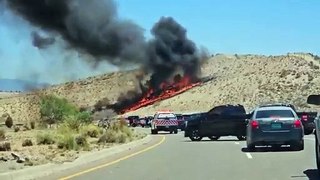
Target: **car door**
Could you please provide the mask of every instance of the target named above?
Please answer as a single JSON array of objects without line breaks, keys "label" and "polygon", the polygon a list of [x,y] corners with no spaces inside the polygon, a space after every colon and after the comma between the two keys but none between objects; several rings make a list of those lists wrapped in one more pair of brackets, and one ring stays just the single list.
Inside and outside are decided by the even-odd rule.
[{"label": "car door", "polygon": [[201,124],[200,131],[203,133],[201,134],[210,135],[215,135],[220,132],[218,125],[221,121],[220,117],[224,107],[218,106],[209,111],[203,120]]}]

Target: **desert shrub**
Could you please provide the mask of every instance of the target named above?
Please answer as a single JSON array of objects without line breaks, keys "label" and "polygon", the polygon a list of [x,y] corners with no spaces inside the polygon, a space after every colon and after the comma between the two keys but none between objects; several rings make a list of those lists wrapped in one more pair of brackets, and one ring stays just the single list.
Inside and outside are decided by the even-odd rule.
[{"label": "desert shrub", "polygon": [[41,133],[37,134],[36,140],[37,138],[37,144],[42,144],[47,145],[54,144],[55,142],[55,138],[54,134],[49,132],[44,132],[46,133]]},{"label": "desert shrub", "polygon": [[13,120],[10,115],[6,113],[7,114],[5,114],[1,117],[5,118],[5,125],[9,128],[11,128],[13,125]]},{"label": "desert shrub", "polygon": [[15,126],[14,128],[14,132],[16,132],[20,131],[20,130],[19,126]]},{"label": "desert shrub", "polygon": [[77,150],[78,148],[78,146],[76,142],[75,137],[72,133],[67,133],[63,134],[59,136],[58,135],[57,146],[59,149],[73,150]]},{"label": "desert shrub", "polygon": [[130,139],[127,135],[126,133],[118,131],[109,130],[107,131],[99,138],[98,143],[124,143],[129,139]]},{"label": "desert shrub", "polygon": [[105,134],[106,136],[106,142],[109,143],[113,143],[117,142],[118,134],[116,131],[112,130],[108,130],[108,132],[107,130]]},{"label": "desert shrub", "polygon": [[72,116],[67,116],[64,120],[62,124],[62,126],[64,126],[72,130],[73,131],[74,131],[78,132],[82,124],[80,120],[76,117],[78,116],[70,115]]},{"label": "desert shrub", "polygon": [[31,129],[35,129],[35,121],[31,121],[30,124]]},{"label": "desert shrub", "polygon": [[24,147],[29,146],[33,146],[33,144],[31,140],[29,139],[25,139],[22,143],[23,148]]},{"label": "desert shrub", "polygon": [[77,145],[77,146],[83,148],[83,150],[90,150],[90,146],[85,135],[78,135],[75,137],[75,141]]},{"label": "desert shrub", "polygon": [[5,140],[6,136],[5,133],[6,133],[4,129],[0,129],[0,140]]},{"label": "desert shrub", "polygon": [[83,126],[80,131],[81,133],[82,134],[83,134],[90,137],[95,138],[97,138],[101,133],[102,135],[102,129],[92,124],[84,126]]},{"label": "desert shrub", "polygon": [[0,151],[10,151],[11,150],[11,146],[10,142],[0,142]]},{"label": "desert shrub", "polygon": [[107,139],[106,133],[102,134],[99,138],[98,141],[99,145],[101,143],[106,143],[106,139]]},{"label": "desert shrub", "polygon": [[40,113],[42,118],[50,124],[52,124],[63,120],[66,116],[75,115],[79,112],[77,108],[73,104],[69,103],[66,99],[57,97],[53,95],[45,95],[47,96],[42,96],[40,102]]},{"label": "desert shrub", "polygon": [[128,138],[126,134],[124,133],[120,133],[119,135],[118,133],[117,142],[120,143],[125,143],[126,142]]}]

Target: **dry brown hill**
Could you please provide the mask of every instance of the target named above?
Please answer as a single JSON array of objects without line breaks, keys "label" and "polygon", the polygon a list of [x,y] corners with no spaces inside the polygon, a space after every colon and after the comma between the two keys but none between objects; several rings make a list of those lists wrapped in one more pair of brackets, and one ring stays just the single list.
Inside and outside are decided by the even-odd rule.
[{"label": "dry brown hill", "polygon": [[[216,79],[182,94],[127,114],[140,114],[138,115],[152,114],[159,109],[170,109],[181,112],[198,111],[205,111],[217,105],[229,103],[234,104],[243,104],[248,109],[252,108],[260,103],[279,101],[286,102],[290,102],[302,109],[310,107],[305,102],[307,95],[313,93],[320,93],[320,69],[319,58],[311,54],[295,53],[281,56],[241,55],[217,55],[213,57],[204,64],[202,68],[203,76],[213,75],[217,77]],[[64,97],[80,106],[91,106],[97,102],[101,98],[107,97],[114,103],[119,95],[135,87],[135,72],[129,71],[127,72],[120,72],[94,77],[79,81],[58,85],[42,91],[44,93],[52,93]],[[38,118],[37,96],[33,94],[23,94],[16,97],[3,97],[0,101],[0,114],[7,113],[11,114],[14,119],[18,121],[34,120]]]}]

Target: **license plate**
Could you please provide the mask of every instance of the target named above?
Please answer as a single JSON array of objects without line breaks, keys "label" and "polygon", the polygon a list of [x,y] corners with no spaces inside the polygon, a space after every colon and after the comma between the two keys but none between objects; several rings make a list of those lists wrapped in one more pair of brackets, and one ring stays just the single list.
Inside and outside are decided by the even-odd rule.
[{"label": "license plate", "polygon": [[272,129],[281,129],[282,128],[282,124],[280,123],[272,123],[271,126]]},{"label": "license plate", "polygon": [[169,126],[166,126],[166,128],[169,128]]}]

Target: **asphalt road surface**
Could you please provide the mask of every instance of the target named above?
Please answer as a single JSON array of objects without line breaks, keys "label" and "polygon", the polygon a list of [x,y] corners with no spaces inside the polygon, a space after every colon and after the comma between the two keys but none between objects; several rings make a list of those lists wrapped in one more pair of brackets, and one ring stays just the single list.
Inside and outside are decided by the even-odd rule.
[{"label": "asphalt road surface", "polygon": [[[79,169],[80,173],[74,176],[68,177],[63,179],[88,180],[305,180],[309,179],[313,180],[320,179],[316,172],[314,145],[314,135],[305,136],[305,150],[301,151],[291,151],[285,148],[279,151],[273,150],[269,148],[263,148],[255,152],[246,152],[246,145],[245,141],[238,141],[232,137],[226,137],[216,141],[211,141],[204,139],[200,142],[192,142],[187,138],[183,138],[183,133],[177,134],[165,134],[155,135],[153,144],[159,143],[159,145],[154,148],[118,162],[112,163],[103,167],[97,168],[85,173]],[[77,172],[69,172],[70,174],[64,176],[72,175]],[[160,144],[159,141],[163,140],[163,136],[165,136],[164,141]],[[108,160],[111,162],[116,159]]]}]

